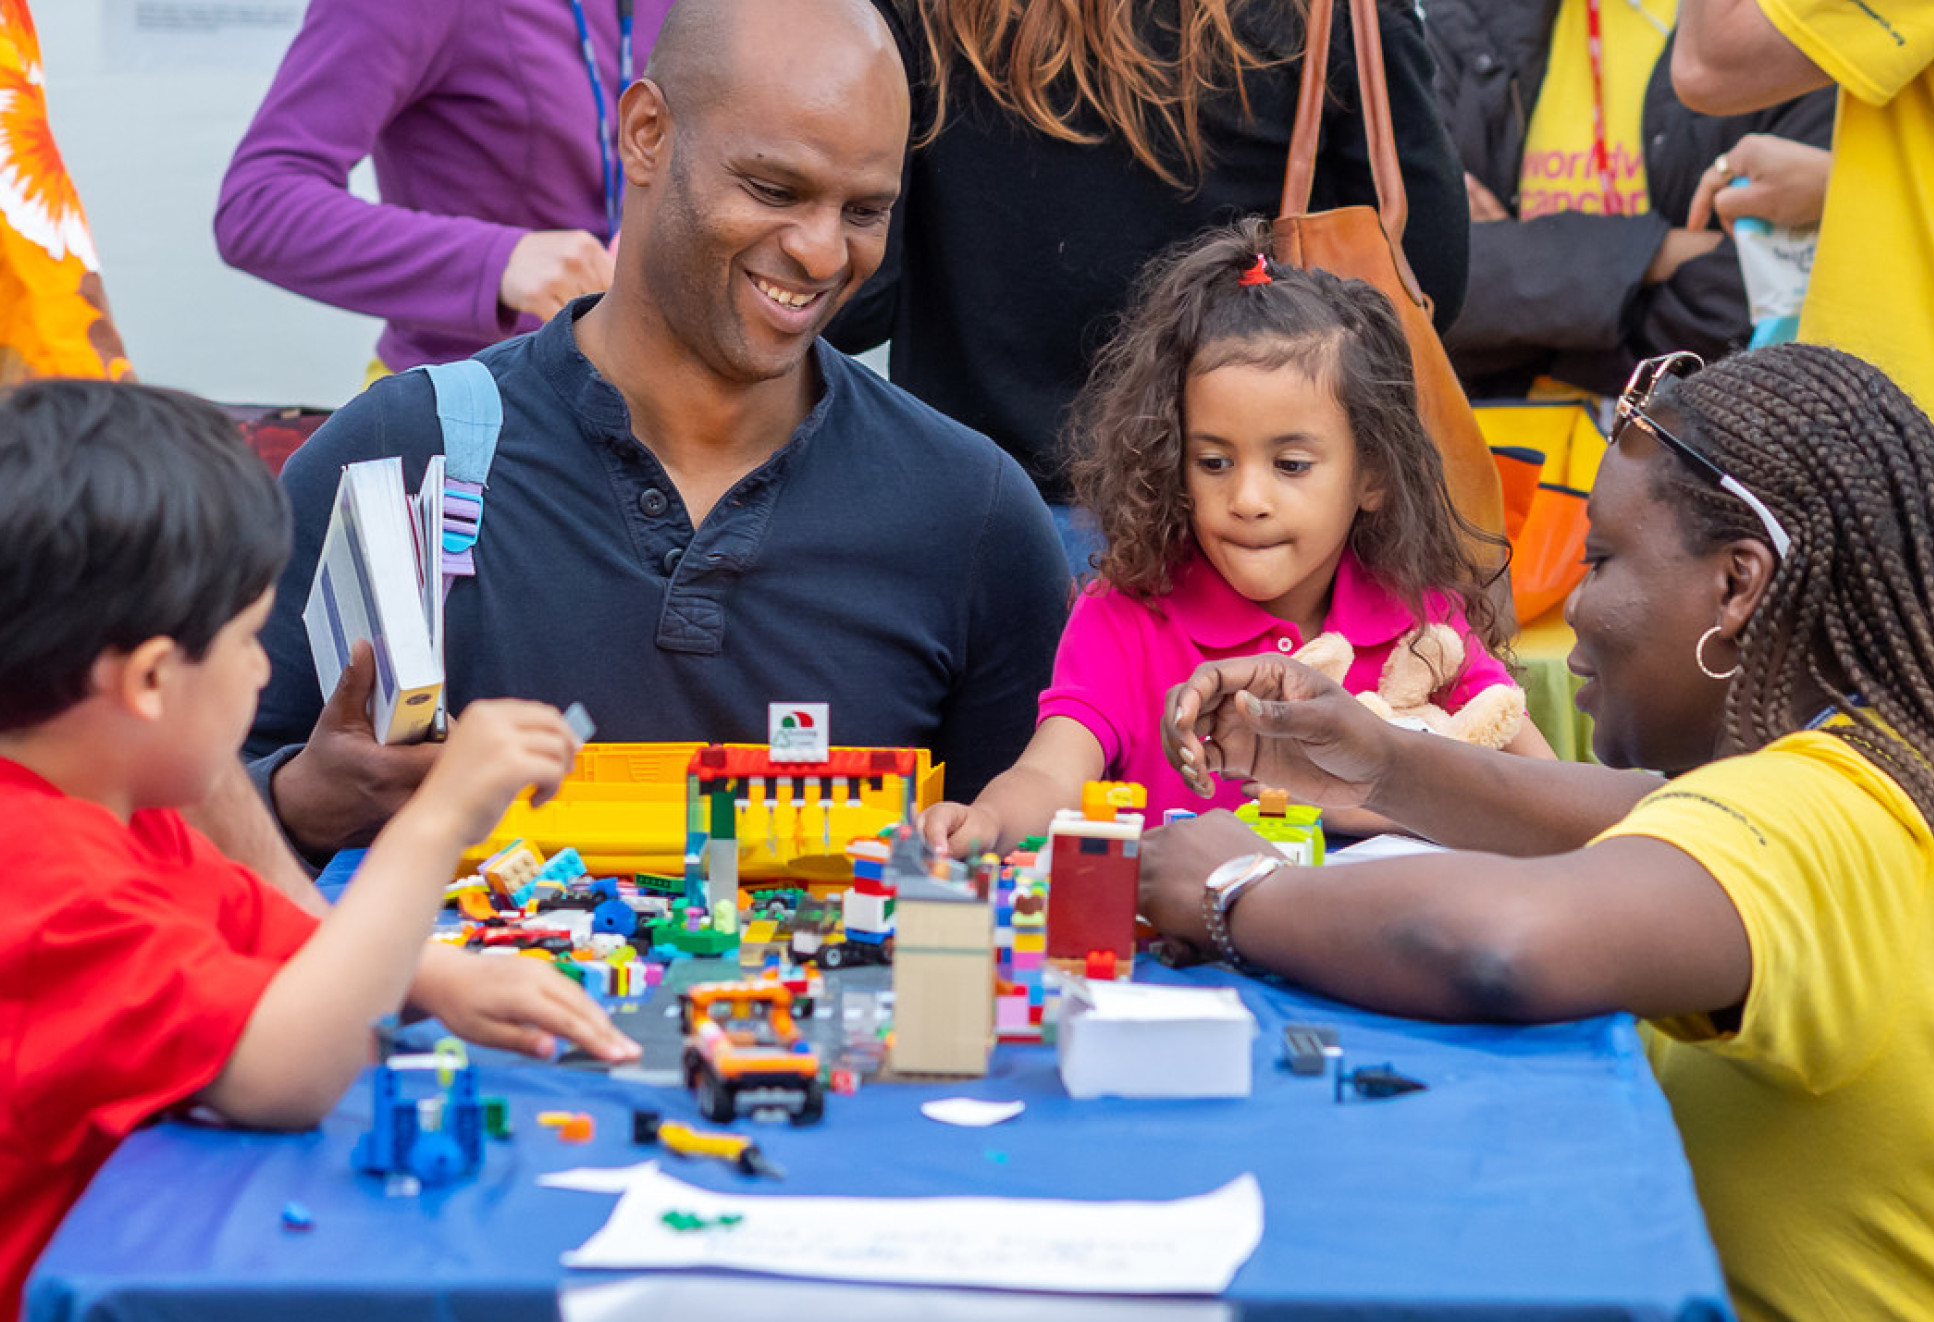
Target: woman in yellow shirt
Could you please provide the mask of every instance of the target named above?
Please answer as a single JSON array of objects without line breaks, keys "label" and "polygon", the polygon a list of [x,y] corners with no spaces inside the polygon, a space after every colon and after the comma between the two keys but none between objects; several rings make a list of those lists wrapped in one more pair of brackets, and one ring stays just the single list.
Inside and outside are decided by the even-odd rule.
[{"label": "woman in yellow shirt", "polygon": [[1620,400],[1614,438],[1591,496],[1586,578],[1566,606],[1600,766],[1523,762],[1384,724],[1323,679],[1276,656],[1208,664],[1169,697],[1170,756],[1203,783],[1213,774],[1281,786],[1317,805],[1368,807],[1463,852],[1321,870],[1276,867],[1235,819],[1219,813],[1150,835],[1143,849],[1144,911],[1164,933],[1358,1004],[1422,1017],[1550,1020],[1623,1009],[1647,1019],[1653,1064],[1672,1106],[1742,1319],[1934,1316],[1934,769],[1934,425],[1879,369],[1830,348],[1783,344],[1699,370],[1689,354],[1647,361]]}]

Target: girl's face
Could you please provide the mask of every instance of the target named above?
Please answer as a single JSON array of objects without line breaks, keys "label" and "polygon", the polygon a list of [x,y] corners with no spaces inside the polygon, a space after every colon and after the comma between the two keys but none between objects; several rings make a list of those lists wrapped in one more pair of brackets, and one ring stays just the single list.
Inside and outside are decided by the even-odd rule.
[{"label": "girl's face", "polygon": [[1231,364],[1188,376],[1183,389],[1184,469],[1194,534],[1203,554],[1237,592],[1310,635],[1321,623],[1333,578],[1358,511],[1377,508],[1383,494],[1364,480],[1347,417],[1328,386],[1312,379],[1301,367]]}]

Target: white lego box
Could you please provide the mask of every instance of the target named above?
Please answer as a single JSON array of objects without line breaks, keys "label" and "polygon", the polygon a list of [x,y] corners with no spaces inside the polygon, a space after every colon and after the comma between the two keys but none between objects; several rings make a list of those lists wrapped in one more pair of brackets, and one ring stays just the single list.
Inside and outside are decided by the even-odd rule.
[{"label": "white lego box", "polygon": [[1109,1096],[1135,1098],[1243,1098],[1251,1094],[1253,1046],[1258,1024],[1233,989],[1176,987],[1127,982],[1069,979],[1064,986],[1058,1039],[1059,1071],[1069,1096],[1079,1099]]}]

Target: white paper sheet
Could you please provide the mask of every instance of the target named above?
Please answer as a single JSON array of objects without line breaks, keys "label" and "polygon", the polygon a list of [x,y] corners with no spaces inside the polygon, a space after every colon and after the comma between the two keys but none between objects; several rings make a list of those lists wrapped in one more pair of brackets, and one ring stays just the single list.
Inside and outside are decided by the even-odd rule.
[{"label": "white paper sheet", "polygon": [[991,1126],[1021,1115],[1025,1108],[1025,1102],[1018,1100],[1001,1102],[965,1097],[955,1097],[928,1101],[921,1104],[920,1111],[926,1118],[954,1126],[974,1128]]},{"label": "white paper sheet", "polygon": [[598,1193],[624,1193],[634,1184],[656,1174],[659,1164],[653,1159],[624,1167],[580,1167],[538,1176],[537,1183],[542,1186]]},{"label": "white paper sheet", "polygon": [[[630,1174],[630,1186],[607,1224],[562,1261],[570,1267],[623,1269],[703,1267],[822,1279],[1097,1294],[1219,1294],[1260,1241],[1264,1210],[1259,1185],[1249,1173],[1208,1194],[1163,1202],[1103,1202],[980,1197],[880,1198],[721,1194],[688,1185],[658,1171]],[[743,1218],[734,1226],[677,1232],[660,1219],[672,1211],[712,1220],[729,1215]]]},{"label": "white paper sheet", "polygon": [[1345,864],[1414,855],[1446,852],[1443,847],[1428,841],[1396,834],[1385,834],[1370,837],[1352,845],[1326,853],[1324,865]]},{"label": "white paper sheet", "polygon": [[702,1273],[650,1273],[587,1285],[568,1284],[558,1293],[561,1322],[638,1322],[642,1319],[793,1319],[799,1322],[1068,1322],[1235,1322],[1237,1311],[1227,1300],[1203,1298],[1043,1295],[911,1286],[890,1286]]}]

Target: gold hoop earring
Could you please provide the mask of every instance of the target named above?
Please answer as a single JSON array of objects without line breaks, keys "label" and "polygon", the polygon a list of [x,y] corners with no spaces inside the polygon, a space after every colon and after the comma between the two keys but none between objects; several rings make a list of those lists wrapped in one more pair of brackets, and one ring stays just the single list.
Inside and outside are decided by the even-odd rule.
[{"label": "gold hoop earring", "polygon": [[1721,626],[1715,625],[1702,634],[1695,647],[1695,660],[1701,672],[1709,678],[1722,682],[1730,679],[1738,674],[1740,668],[1737,662],[1732,668],[1724,672],[1715,671],[1704,659],[1703,652],[1708,642],[1721,633]]}]

